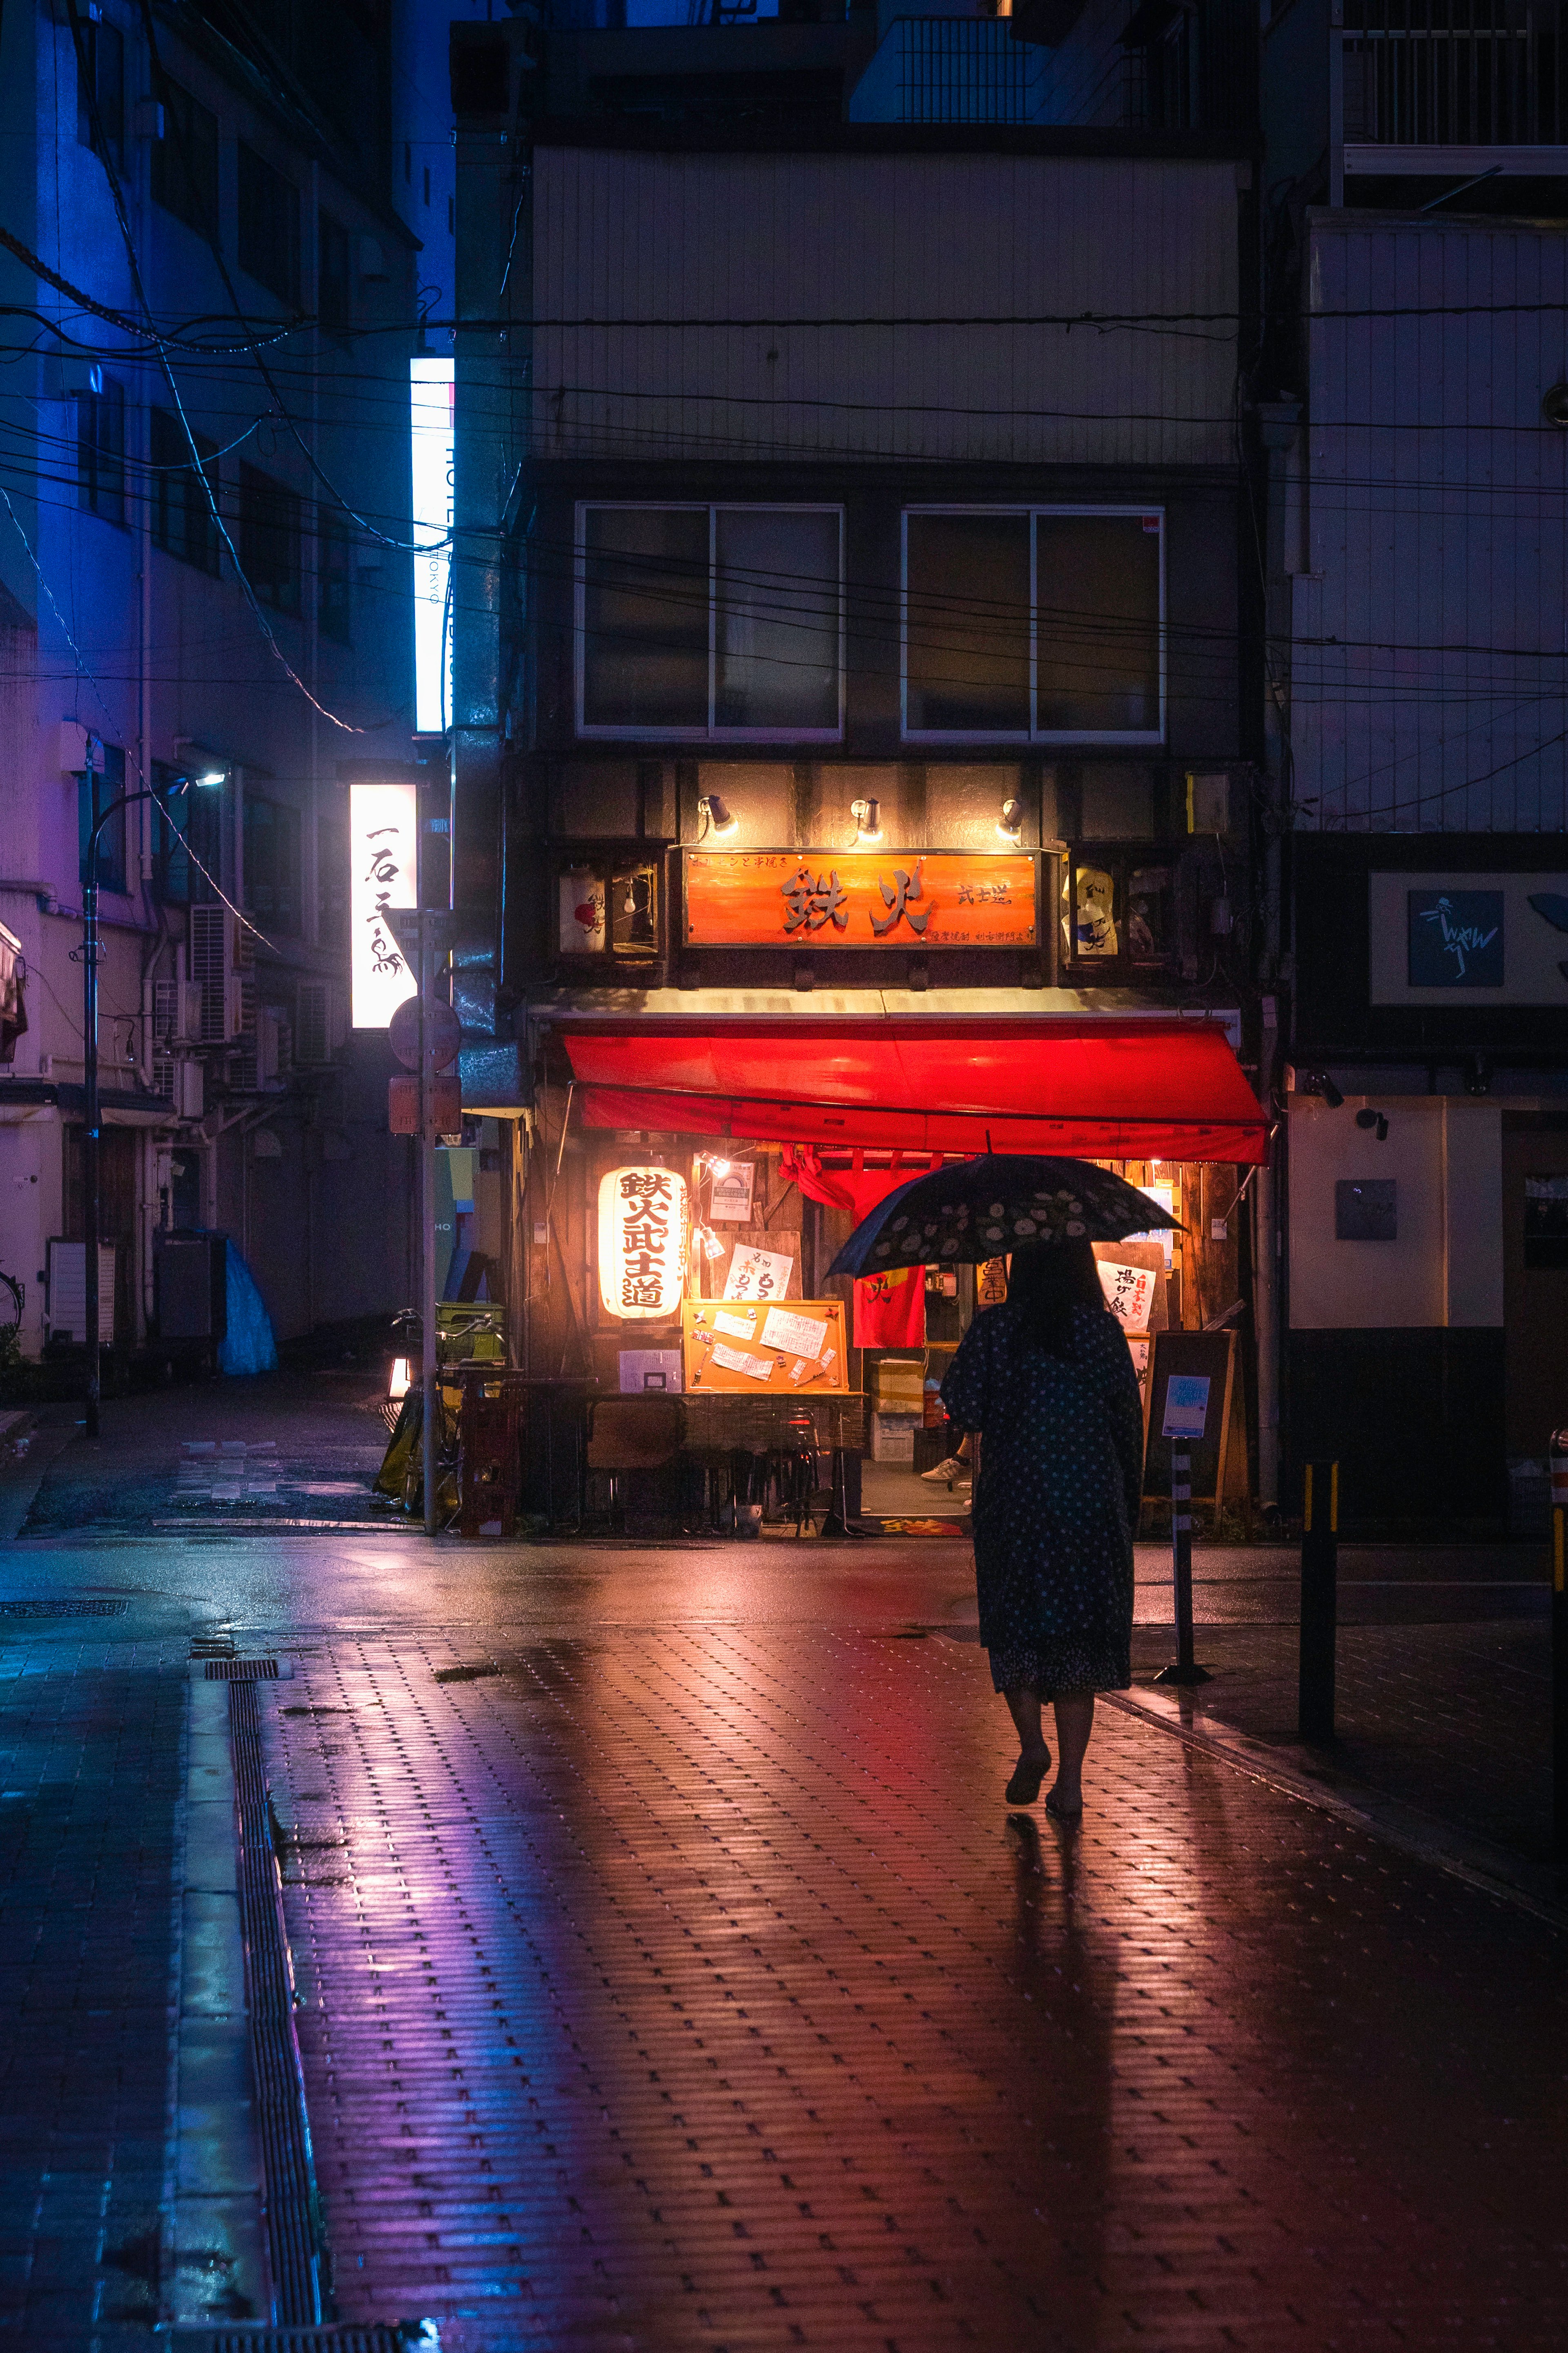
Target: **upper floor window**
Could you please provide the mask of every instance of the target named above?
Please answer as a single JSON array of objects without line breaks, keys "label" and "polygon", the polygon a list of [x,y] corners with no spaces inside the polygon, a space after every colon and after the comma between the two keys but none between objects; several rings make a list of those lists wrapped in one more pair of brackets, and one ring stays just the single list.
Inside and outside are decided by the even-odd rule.
[{"label": "upper floor window", "polygon": [[120,525],[126,521],[125,436],[125,397],[123,385],[95,371],[93,381],[100,387],[76,395],[79,502],[82,507]]},{"label": "upper floor window", "polygon": [[583,733],[702,738],[837,738],[843,724],[842,510],[833,507],[590,505],[579,509],[577,607],[577,724]]},{"label": "upper floor window", "polygon": [[1159,743],[1163,735],[1163,512],[1152,511],[1058,508],[1029,510],[910,509],[904,518],[904,733],[923,740],[960,737],[1026,741]]},{"label": "upper floor window", "polygon": [[238,470],[237,553],[244,571],[258,601],[295,616],[300,610],[300,533],[301,502],[297,493],[244,461]]},{"label": "upper floor window", "polygon": [[[152,534],[154,544],[165,552],[214,575],[219,572],[219,536],[205,489],[193,463],[185,430],[174,412],[156,407],[151,412]],[[216,500],[218,487],[216,445],[200,433],[193,435],[205,475]]]},{"label": "upper floor window", "polygon": [[162,94],[163,135],[153,142],[152,153],[152,192],[155,200],[211,242],[217,238],[219,221],[218,173],[218,127],[216,116],[181,86],[164,78]]},{"label": "upper floor window", "polygon": [[352,545],[348,518],[343,511],[322,501],[317,505],[318,622],[322,636],[345,645],[351,642],[351,576]]},{"label": "upper floor window", "polygon": [[118,167],[123,164],[124,120],[124,38],[121,31],[105,19],[87,20],[84,11],[79,36],[78,139],[81,144],[100,153],[100,140],[110,160]]},{"label": "upper floor window", "polygon": [[297,309],[300,296],[300,201],[294,185],[243,141],[238,143],[238,250],[241,268],[284,303]]},{"label": "upper floor window", "polygon": [[247,791],[244,804],[243,832],[246,901],[248,907],[272,932],[296,937],[300,930],[300,819],[297,808]]}]

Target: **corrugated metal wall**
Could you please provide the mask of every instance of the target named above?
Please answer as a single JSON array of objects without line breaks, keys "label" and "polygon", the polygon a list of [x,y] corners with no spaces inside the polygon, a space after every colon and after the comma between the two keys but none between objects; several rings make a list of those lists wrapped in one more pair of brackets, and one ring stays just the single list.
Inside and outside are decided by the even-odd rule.
[{"label": "corrugated metal wall", "polygon": [[[1568,557],[1563,536],[1568,434],[1542,421],[1542,394],[1568,374],[1568,235],[1554,227],[1332,221],[1313,227],[1310,291],[1309,576],[1296,582],[1291,732],[1301,825],[1374,830],[1559,830],[1568,822]],[[1352,312],[1437,311],[1471,305],[1458,316],[1344,316]]]},{"label": "corrugated metal wall", "polygon": [[[953,155],[637,153],[563,146],[535,150],[534,306],[537,319],[710,320],[1236,311],[1238,195],[1234,164]],[[1117,464],[1232,464],[1235,327],[1227,317],[1194,332],[1038,327],[539,327],[535,338],[535,445],[540,456],[754,459],[845,455]]]}]

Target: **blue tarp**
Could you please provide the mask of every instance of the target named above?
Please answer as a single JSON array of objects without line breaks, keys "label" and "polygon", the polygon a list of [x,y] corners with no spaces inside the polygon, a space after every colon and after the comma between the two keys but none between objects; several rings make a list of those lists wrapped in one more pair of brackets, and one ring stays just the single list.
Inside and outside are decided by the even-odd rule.
[{"label": "blue tarp", "polygon": [[276,1370],[279,1360],[274,1333],[268,1314],[249,1269],[231,1238],[226,1246],[226,1334],[218,1352],[219,1371],[227,1376],[251,1376]]}]

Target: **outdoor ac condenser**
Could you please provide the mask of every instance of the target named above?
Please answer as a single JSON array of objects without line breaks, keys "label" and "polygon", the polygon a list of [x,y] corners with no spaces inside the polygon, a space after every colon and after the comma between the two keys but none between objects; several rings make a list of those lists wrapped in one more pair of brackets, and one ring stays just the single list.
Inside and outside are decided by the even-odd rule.
[{"label": "outdoor ac condenser", "polygon": [[195,1041],[204,1045],[224,1045],[240,1039],[245,1028],[245,979],[251,964],[250,937],[229,908],[218,903],[193,905],[189,911],[188,969],[192,985],[200,990],[200,1025]]}]

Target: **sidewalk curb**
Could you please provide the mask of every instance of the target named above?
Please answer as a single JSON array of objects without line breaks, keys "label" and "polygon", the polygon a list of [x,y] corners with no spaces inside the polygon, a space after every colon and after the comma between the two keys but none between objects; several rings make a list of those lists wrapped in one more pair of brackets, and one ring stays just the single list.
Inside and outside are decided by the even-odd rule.
[{"label": "sidewalk curb", "polygon": [[226,1685],[204,1680],[198,1661],[187,1673],[186,1755],[177,1864],[178,1984],[174,1998],[170,2132],[166,2160],[164,2326],[212,2326],[216,2318],[263,2317],[270,2309],[263,2173],[252,2084],[234,1775]]},{"label": "sidewalk curb", "polygon": [[1230,1727],[1191,1721],[1192,1701],[1160,1694],[1108,1692],[1099,1695],[1110,1706],[1215,1757],[1239,1772],[1350,1826],[1363,1831],[1555,1928],[1568,1930],[1568,1900],[1552,1866],[1533,1864],[1400,1800],[1372,1790],[1362,1784],[1331,1781],[1332,1767],[1301,1747],[1282,1751]]}]

